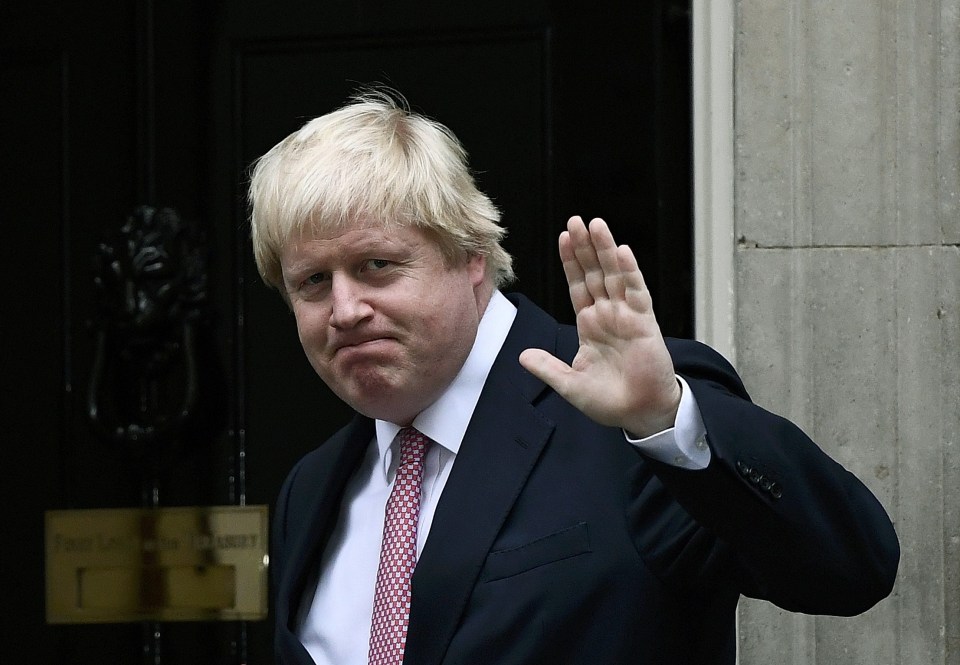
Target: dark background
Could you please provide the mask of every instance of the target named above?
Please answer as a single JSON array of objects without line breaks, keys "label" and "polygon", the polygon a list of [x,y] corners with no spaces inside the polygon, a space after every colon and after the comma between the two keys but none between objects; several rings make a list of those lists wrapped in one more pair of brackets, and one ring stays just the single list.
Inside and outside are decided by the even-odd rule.
[{"label": "dark background", "polygon": [[[159,505],[270,504],[292,462],[342,424],[349,414],[316,378],[301,354],[291,314],[258,279],[250,254],[244,202],[245,168],[251,161],[305,121],[339,106],[360,83],[384,82],[404,93],[413,108],[446,123],[465,144],[480,185],[501,208],[519,278],[518,287],[564,321],[572,318],[556,250],[556,237],[570,214],[607,218],[618,240],[633,246],[652,291],[661,326],[668,335],[692,335],[689,0],[601,0],[591,3],[521,0],[419,2],[338,0],[200,2],[192,0],[4,0],[0,5],[0,257],[5,295],[0,309],[0,370],[2,378],[2,585],[6,596],[0,624],[0,662],[201,664],[272,662],[269,623],[168,623],[155,640],[152,624],[46,626],[44,617],[43,512],[52,509],[121,507]],[[85,406],[98,325],[91,262],[98,243],[111,237],[140,204],[172,207],[203,232],[209,271],[209,301],[199,328],[198,357],[202,365],[200,413],[184,436],[161,444],[164,464],[147,470],[141,456],[98,438],[87,422]]]}]

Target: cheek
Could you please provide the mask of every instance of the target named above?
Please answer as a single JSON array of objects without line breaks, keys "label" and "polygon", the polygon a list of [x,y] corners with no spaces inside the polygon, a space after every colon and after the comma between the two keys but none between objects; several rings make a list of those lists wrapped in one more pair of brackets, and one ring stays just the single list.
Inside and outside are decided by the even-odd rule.
[{"label": "cheek", "polygon": [[301,342],[305,347],[324,341],[326,337],[327,320],[321,313],[310,311],[304,311],[300,312],[295,312],[297,331]]},{"label": "cheek", "polygon": [[475,330],[479,322],[479,317],[472,287],[461,274],[452,279],[435,284],[428,295],[424,310],[429,313],[429,318],[424,321],[425,334],[436,344],[436,338],[443,338],[441,345],[472,346],[472,338],[466,334]]}]

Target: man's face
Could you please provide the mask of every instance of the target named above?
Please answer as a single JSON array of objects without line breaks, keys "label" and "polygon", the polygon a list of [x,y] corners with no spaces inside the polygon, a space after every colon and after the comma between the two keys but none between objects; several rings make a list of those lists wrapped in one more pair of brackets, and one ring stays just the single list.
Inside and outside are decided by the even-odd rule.
[{"label": "man's face", "polygon": [[453,266],[447,264],[434,240],[419,227],[385,229],[377,225],[359,222],[328,234],[311,235],[287,244],[281,253],[282,280],[295,316],[301,343],[314,370],[338,396],[362,414],[404,425],[437,399],[458,373],[474,342],[479,322],[492,290],[485,278],[485,259],[472,255]]}]

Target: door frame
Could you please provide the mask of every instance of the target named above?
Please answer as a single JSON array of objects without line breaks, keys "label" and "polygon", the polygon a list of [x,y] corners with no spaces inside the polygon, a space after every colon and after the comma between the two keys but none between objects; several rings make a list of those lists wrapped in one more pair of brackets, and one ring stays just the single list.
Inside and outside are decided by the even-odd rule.
[{"label": "door frame", "polygon": [[736,366],[736,349],[734,337],[736,298],[734,219],[734,56],[735,0],[692,0],[693,101],[694,283],[694,322],[696,338],[712,346]]}]

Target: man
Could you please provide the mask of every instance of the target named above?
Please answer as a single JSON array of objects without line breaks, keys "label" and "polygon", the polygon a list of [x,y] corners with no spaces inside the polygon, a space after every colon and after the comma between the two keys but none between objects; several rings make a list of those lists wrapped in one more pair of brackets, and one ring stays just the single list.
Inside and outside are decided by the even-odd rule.
[{"label": "man", "polygon": [[865,486],[829,458],[795,426],[751,404],[734,370],[717,353],[695,342],[662,339],[640,270],[629,247],[616,245],[604,221],[571,218],[558,244],[578,325],[561,326],[523,297],[500,293],[513,277],[496,208],[473,184],[462,148],[446,127],[408,111],[386,94],[369,91],[338,110],[309,122],[257,161],[251,183],[253,244],[260,273],[291,306],[306,355],[321,378],[358,413],[354,421],[297,463],[280,493],[273,525],[273,562],[278,662],[450,664],[589,663],[731,664],[735,660],[734,609],[741,594],[767,599],[791,611],[851,615],[864,611],[891,592],[899,559],[898,540],[884,511]]}]

